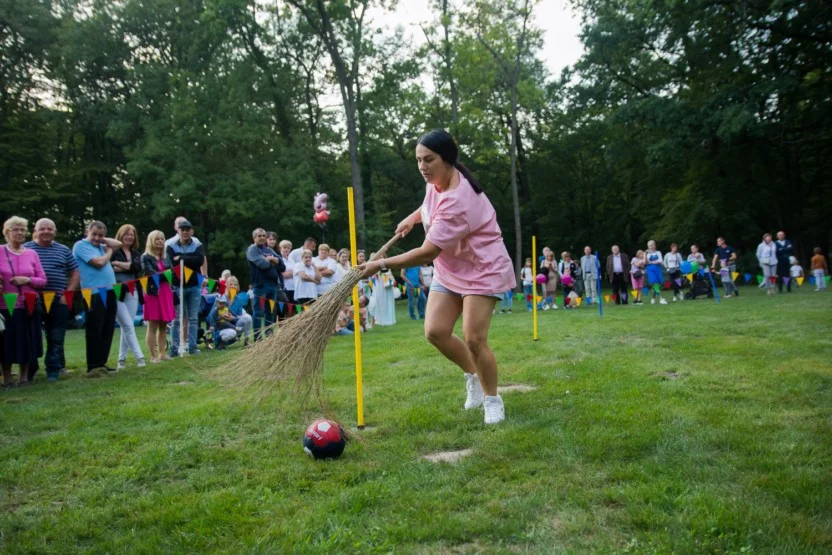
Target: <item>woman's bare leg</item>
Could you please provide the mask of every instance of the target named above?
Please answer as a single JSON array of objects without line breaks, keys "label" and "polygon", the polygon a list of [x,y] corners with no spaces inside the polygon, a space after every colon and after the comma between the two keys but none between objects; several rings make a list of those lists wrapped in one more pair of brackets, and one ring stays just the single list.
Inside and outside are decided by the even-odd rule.
[{"label": "woman's bare leg", "polygon": [[470,295],[463,298],[463,329],[464,341],[479,375],[479,379],[486,396],[497,396],[498,373],[496,360],[488,344],[488,333],[494,307],[497,299],[493,297]]},{"label": "woman's bare leg", "polygon": [[157,352],[158,345],[157,342],[156,334],[159,323],[152,321],[147,321],[146,344],[152,361],[159,361],[160,356]]},{"label": "woman's bare leg", "polygon": [[468,347],[461,339],[453,334],[454,326],[463,309],[463,300],[457,296],[435,291],[429,295],[426,309],[425,324],[425,335],[429,342],[435,346],[441,353],[458,366],[467,374],[476,374],[477,370]]}]

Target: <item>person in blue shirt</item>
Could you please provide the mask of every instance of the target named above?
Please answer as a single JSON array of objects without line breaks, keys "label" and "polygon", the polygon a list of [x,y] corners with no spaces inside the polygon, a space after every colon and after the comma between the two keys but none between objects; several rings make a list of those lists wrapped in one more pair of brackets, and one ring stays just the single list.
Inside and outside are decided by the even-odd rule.
[{"label": "person in blue shirt", "polygon": [[[426,293],[420,286],[420,280],[421,268],[418,266],[401,269],[400,277],[405,281],[406,287],[406,292],[408,300],[408,308],[411,320],[418,320],[414,310],[414,303],[418,311],[419,319],[425,319]],[[416,292],[417,288],[419,290],[417,296]]]},{"label": "person in blue shirt", "polygon": [[114,250],[123,247],[119,241],[105,237],[106,225],[100,221],[94,221],[87,227],[87,237],[75,243],[72,251],[78,265],[81,288],[93,289],[85,320],[86,353],[88,376],[96,376],[102,372],[113,373],[118,370],[107,366],[107,362],[114,334],[117,306],[117,300],[113,287],[116,281],[115,274],[110,262]]},{"label": "person in blue shirt", "polygon": [[[201,297],[200,281],[199,277],[205,258],[204,246],[193,241],[193,226],[188,220],[182,219],[178,225],[179,239],[166,247],[166,257],[174,270],[173,277],[175,298],[181,297],[181,302],[175,305],[175,317],[171,331],[170,357],[179,356],[180,344],[180,316],[184,306],[185,314],[188,324],[186,341],[188,354],[200,354],[197,345],[197,339],[198,315]],[[186,275],[180,276],[178,270],[181,263],[190,272],[181,272]]]},{"label": "person in blue shirt", "polygon": [[[286,269],[282,258],[267,245],[267,232],[262,228],[257,228],[252,232],[253,244],[249,246],[246,253],[250,274],[250,281],[253,293],[253,314],[254,338],[257,342],[261,337],[261,329],[265,317],[266,334],[271,336],[274,327],[277,307],[288,302],[280,284],[281,280],[281,275]],[[260,298],[265,298],[266,302],[261,305]]]}]

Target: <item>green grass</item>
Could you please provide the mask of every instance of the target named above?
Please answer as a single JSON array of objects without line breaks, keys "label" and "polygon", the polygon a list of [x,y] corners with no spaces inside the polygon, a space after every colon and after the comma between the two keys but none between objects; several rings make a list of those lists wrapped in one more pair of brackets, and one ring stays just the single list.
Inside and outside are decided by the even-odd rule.
[{"label": "green grass", "polygon": [[[820,553],[832,551],[832,317],[832,294],[817,294],[808,289],[768,299],[747,286],[738,300],[683,302],[668,306],[608,307],[602,320],[594,309],[540,313],[540,342],[532,342],[530,314],[496,315],[490,339],[501,367],[501,382],[538,385],[536,392],[506,394],[507,422],[486,429],[480,411],[463,411],[464,385],[461,375],[422,338],[420,323],[410,321],[400,307],[400,325],[364,335],[366,431],[355,433],[340,461],[315,462],[303,454],[300,443],[303,430],[320,413],[312,406],[301,407],[286,393],[256,405],[212,381],[208,369],[222,366],[234,353],[214,353],[95,380],[83,378],[83,332],[71,332],[67,355],[75,371],[67,380],[0,394],[0,552],[475,552],[479,551],[709,553],[737,552]],[[326,398],[329,409],[348,427],[356,425],[352,338],[335,337],[326,355]],[[421,456],[438,450],[473,448],[474,454],[455,465],[428,463]]]}]

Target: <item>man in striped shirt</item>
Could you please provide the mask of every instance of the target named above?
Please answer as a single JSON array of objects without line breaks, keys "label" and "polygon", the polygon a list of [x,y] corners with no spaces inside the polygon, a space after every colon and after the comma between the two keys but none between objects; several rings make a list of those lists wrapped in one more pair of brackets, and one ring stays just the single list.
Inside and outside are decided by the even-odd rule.
[{"label": "man in striped shirt", "polygon": [[[71,318],[71,309],[63,295],[66,290],[74,291],[78,289],[80,279],[77,263],[69,248],[55,240],[56,227],[53,221],[44,217],[35,223],[35,240],[26,243],[25,247],[34,250],[37,254],[47,278],[47,284],[43,291],[56,292],[48,313],[42,316],[46,333],[47,347],[45,355],[46,370],[49,381],[57,381],[60,374],[66,371],[64,348],[65,333]],[[30,380],[37,369],[36,365],[32,365],[34,372],[30,366]]]}]

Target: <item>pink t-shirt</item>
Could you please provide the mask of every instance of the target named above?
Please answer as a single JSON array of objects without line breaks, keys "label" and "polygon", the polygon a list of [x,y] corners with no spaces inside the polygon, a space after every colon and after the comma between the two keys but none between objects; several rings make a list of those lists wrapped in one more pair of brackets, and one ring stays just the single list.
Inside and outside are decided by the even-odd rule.
[{"label": "pink t-shirt", "polygon": [[[47,280],[36,251],[28,248],[19,254],[14,253],[3,244],[0,248],[0,275],[3,279],[3,293],[17,293],[18,295],[14,308],[23,308],[25,301],[25,293],[36,293],[46,285]],[[31,278],[31,285],[17,286],[11,283],[11,279],[15,276]],[[2,307],[8,309],[4,298],[0,297]]]},{"label": "pink t-shirt", "polygon": [[440,192],[431,184],[427,184],[425,200],[420,211],[427,239],[442,250],[434,262],[435,272],[433,281],[456,293],[482,295],[500,294],[514,288],[516,284],[513,267],[502,237],[501,230],[497,222],[495,210],[485,194],[477,194],[465,177],[459,174],[460,185],[450,191]]}]

